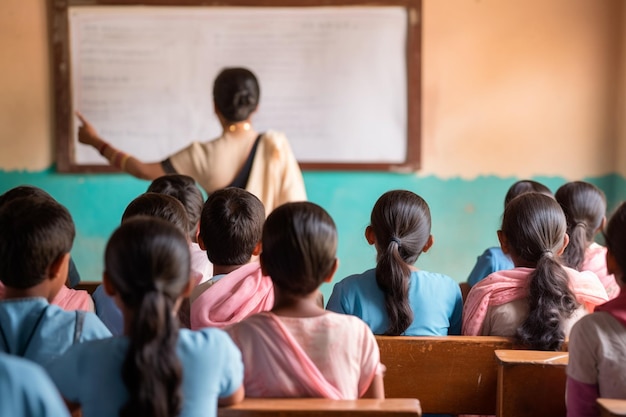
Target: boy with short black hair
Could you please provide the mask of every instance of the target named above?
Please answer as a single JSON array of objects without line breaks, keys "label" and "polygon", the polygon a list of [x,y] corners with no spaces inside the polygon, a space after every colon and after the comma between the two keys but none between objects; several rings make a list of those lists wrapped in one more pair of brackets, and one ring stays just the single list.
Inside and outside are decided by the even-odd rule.
[{"label": "boy with short black hair", "polygon": [[0,351],[24,357],[45,366],[50,363],[74,343],[94,339],[110,337],[110,333],[95,314],[81,311],[65,311],[50,303],[65,283],[68,274],[69,254],[75,234],[74,223],[67,209],[51,198],[33,196],[14,199],[0,207],[0,279],[5,287],[5,299],[0,302]]}]

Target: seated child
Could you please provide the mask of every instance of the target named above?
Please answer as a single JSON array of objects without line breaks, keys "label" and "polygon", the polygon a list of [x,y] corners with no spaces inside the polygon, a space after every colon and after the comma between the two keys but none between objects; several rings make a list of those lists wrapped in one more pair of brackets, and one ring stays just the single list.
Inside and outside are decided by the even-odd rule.
[{"label": "seated child", "polygon": [[572,325],[587,312],[608,299],[606,292],[595,274],[578,272],[561,264],[560,257],[568,243],[566,218],[561,208],[553,198],[539,193],[525,193],[511,200],[506,208],[498,235],[503,252],[511,257],[516,267],[511,270],[495,272],[470,289],[464,309],[463,320],[463,334],[468,335],[490,335],[515,337],[520,345],[536,350],[559,350],[568,335]]},{"label": "seated child", "polygon": [[[186,213],[182,204],[175,198],[165,194],[149,193],[144,193],[129,203],[122,216],[122,223],[135,216],[141,215],[161,218],[173,224],[186,234],[188,225]],[[122,312],[114,299],[107,294],[104,285],[100,284],[96,289],[93,294],[96,306],[96,312],[105,325],[109,328],[113,335],[116,336],[123,334],[123,317]],[[194,270],[192,273],[192,279],[197,280]],[[188,328],[188,319],[185,325]]]},{"label": "seated child", "polygon": [[270,278],[262,274],[259,263],[250,259],[260,253],[262,228],[265,218],[265,211],[262,203],[256,196],[243,189],[231,187],[213,192],[207,200],[202,211],[200,224],[199,243],[206,251],[209,260],[213,263],[215,277],[193,289],[191,296],[191,329],[197,329],[210,326],[222,328],[240,321],[254,313],[270,310],[275,302],[272,282]]},{"label": "seated child", "polygon": [[595,235],[601,231],[606,221],[606,199],[604,193],[593,184],[581,181],[573,181],[563,185],[557,190],[555,197],[565,213],[568,225],[567,230],[569,237],[569,243],[564,252],[562,258],[564,265],[580,271],[590,271],[596,274],[604,286],[610,299],[615,298],[619,293],[620,289],[613,275],[607,272],[606,257],[606,248],[594,242]]},{"label": "seated child", "polygon": [[190,254],[186,235],[177,227],[162,219],[146,216],[136,216],[123,222],[110,238],[105,251],[104,287],[120,306],[124,315],[124,336],[74,346],[53,364],[48,371],[70,407],[81,406],[83,417],[104,416],[139,416],[162,417],[215,416],[218,404],[229,405],[241,400],[243,396],[242,382],[243,372],[240,353],[226,334],[218,329],[205,329],[196,332],[179,328],[176,318],[176,309],[183,297],[191,290],[190,271]]},{"label": "seated child", "polygon": [[317,304],[317,289],[324,282],[329,282],[336,270],[337,231],[334,222],[325,210],[310,202],[285,203],[270,213],[263,228],[261,262],[262,269],[274,282],[275,304],[271,311],[256,314],[226,329],[242,352],[244,367],[244,384],[247,397],[321,397],[335,399],[355,399],[361,397],[384,398],[383,375],[384,368],[380,363],[378,346],[374,336],[365,323],[355,317],[326,311]]},{"label": "seated child", "polygon": [[176,174],[170,174],[154,179],[146,191],[169,195],[179,200],[183,205],[187,213],[189,225],[188,227],[189,233],[192,270],[198,272],[200,277],[200,282],[208,281],[212,275],[212,265],[209,261],[205,250],[201,249],[197,241],[197,237],[200,218],[204,202],[202,194],[196,183],[192,177],[186,175]]},{"label": "seated child", "polygon": [[75,234],[74,224],[68,210],[51,198],[31,196],[14,199],[0,207],[0,281],[5,285],[5,298],[0,303],[0,351],[27,358],[44,366],[52,362],[69,347],[76,343],[88,340],[110,337],[110,333],[94,313],[79,311],[66,311],[50,303],[66,282],[69,262],[69,254]]},{"label": "seated child", "polygon": [[[478,259],[467,280],[470,287],[494,272],[502,270],[508,270],[514,267],[513,262],[510,257],[503,253],[499,246],[486,249]],[[538,182],[531,180],[521,180],[514,183],[507,192],[504,203],[505,208],[510,201],[517,196],[527,192],[537,192],[551,196],[551,191],[544,185]]]},{"label": "seated child", "polygon": [[327,306],[327,310],[354,315],[364,320],[375,334],[417,336],[430,336],[459,335],[461,331],[462,297],[459,284],[447,275],[419,270],[414,265],[420,254],[429,250],[433,243],[430,211],[426,202],[419,196],[409,190],[396,190],[387,192],[380,197],[372,210],[370,224],[364,232],[369,245],[375,245],[377,253],[377,263],[376,268],[346,278],[335,285]]},{"label": "seated child", "polygon": [[[609,398],[626,399],[626,322],[626,291],[622,290],[616,298],[596,308],[594,313],[582,318],[572,329],[569,342],[569,362],[567,368],[567,382],[566,397],[568,417],[601,416],[595,400],[600,397]],[[626,203],[622,203],[617,209],[608,223],[605,234],[607,249],[607,265],[609,273],[614,274],[623,288],[625,283],[626,261]]]},{"label": "seated child", "polygon": [[[70,311],[75,310],[94,311],[94,304],[92,299],[88,292],[83,290],[75,290],[64,285],[51,303],[57,305],[63,309]],[[16,198],[34,196],[49,198],[54,200],[52,196],[40,188],[28,185],[23,185],[11,189],[0,196],[0,207],[3,205]],[[81,281],[76,267],[71,257],[70,258],[68,277],[68,284],[72,287],[76,285]],[[4,298],[4,286],[0,282],[0,299]]]},{"label": "seated child", "polygon": [[30,361],[11,355],[0,353],[0,416],[39,417],[69,417],[68,409],[59,394],[56,388],[44,370],[36,364]]}]

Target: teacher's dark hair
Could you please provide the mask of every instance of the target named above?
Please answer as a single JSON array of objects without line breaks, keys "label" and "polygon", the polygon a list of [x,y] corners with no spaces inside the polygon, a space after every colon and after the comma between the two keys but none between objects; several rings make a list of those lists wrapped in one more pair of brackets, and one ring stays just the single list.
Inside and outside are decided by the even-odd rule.
[{"label": "teacher's dark hair", "polygon": [[533,265],[534,269],[529,276],[529,293],[528,297],[529,313],[527,318],[517,330],[516,336],[520,344],[536,350],[559,350],[565,339],[563,321],[571,316],[579,305],[569,287],[569,278],[557,255],[563,245],[567,226],[565,216],[559,204],[552,198],[543,194],[533,192],[523,194],[510,201],[505,210],[501,230],[506,238],[511,252],[527,265]]},{"label": "teacher's dark hair", "polygon": [[214,82],[213,93],[213,97],[216,108],[228,122],[238,122],[246,120],[257,107],[260,99],[260,89],[258,81],[254,74],[246,68],[226,68],[219,73]]},{"label": "teacher's dark hair", "polygon": [[376,280],[385,297],[385,306],[389,321],[389,326],[384,335],[400,335],[409,327],[413,320],[413,312],[408,299],[408,293],[411,270],[410,266],[416,262],[428,241],[431,231],[431,217],[428,205],[419,195],[407,190],[395,190],[384,193],[377,201],[371,213],[370,226],[376,238],[377,253]]},{"label": "teacher's dark hair", "polygon": [[610,252],[617,263],[622,273],[622,283],[625,283],[626,271],[626,202],[622,202],[611,216],[604,233],[605,240],[608,251]]},{"label": "teacher's dark hair", "polygon": [[157,417],[179,416],[182,408],[182,366],[176,352],[178,337],[178,324],[173,312],[176,303],[188,285],[190,274],[190,255],[186,237],[177,227],[162,219],[143,216],[138,216],[124,222],[111,236],[105,251],[105,273],[126,307],[134,314],[128,333],[129,345],[122,368],[122,377],[128,391],[129,398],[120,411],[120,417],[148,416]]}]

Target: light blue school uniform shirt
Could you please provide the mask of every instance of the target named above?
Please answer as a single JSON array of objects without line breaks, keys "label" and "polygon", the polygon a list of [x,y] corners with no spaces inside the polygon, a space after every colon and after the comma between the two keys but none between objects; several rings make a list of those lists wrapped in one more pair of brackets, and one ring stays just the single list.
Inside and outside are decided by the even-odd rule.
[{"label": "light blue school uniform shirt", "polygon": [[123,334],[124,328],[124,321],[122,313],[116,304],[114,298],[105,293],[104,285],[100,284],[92,294],[94,302],[96,313],[99,318],[106,326],[114,336],[119,336]]},{"label": "light blue school uniform shirt", "polygon": [[[461,331],[462,299],[459,284],[446,275],[419,270],[411,273],[409,284],[408,298],[413,314],[413,321],[403,334],[407,336],[434,336],[459,335]],[[384,294],[376,283],[375,269],[371,269],[363,273],[350,276],[335,284],[326,308],[332,311],[357,316],[367,323],[374,334],[380,335],[385,333],[390,325],[385,306]]]},{"label": "light blue school uniform shirt", "polygon": [[67,408],[50,378],[40,366],[30,361],[18,357],[0,353],[0,416],[39,417],[69,417],[69,413]]},{"label": "light blue school uniform shirt", "polygon": [[50,305],[46,299],[39,297],[32,298],[10,299],[0,301],[0,351],[29,359],[45,367],[52,362],[75,343],[111,337],[111,334],[95,314],[87,312],[66,311],[55,305]]},{"label": "light blue school uniform shirt", "polygon": [[[121,407],[126,403],[128,396],[127,390],[122,378],[122,369],[129,341],[123,336],[76,345],[71,348],[48,369],[51,376],[64,398],[72,402],[81,404],[83,417],[106,417],[117,416]],[[214,328],[207,328],[199,331],[180,329],[177,347],[177,352],[182,364],[183,374],[182,390],[183,394],[183,408],[180,417],[212,417],[217,415],[217,398],[231,396],[243,384],[243,366],[240,351],[224,331]]]},{"label": "light blue school uniform shirt", "polygon": [[485,250],[477,259],[477,261],[469,276],[467,281],[470,286],[473,286],[480,281],[492,273],[503,270],[509,270],[514,268],[513,262],[508,255],[504,254],[500,247],[492,247]]}]

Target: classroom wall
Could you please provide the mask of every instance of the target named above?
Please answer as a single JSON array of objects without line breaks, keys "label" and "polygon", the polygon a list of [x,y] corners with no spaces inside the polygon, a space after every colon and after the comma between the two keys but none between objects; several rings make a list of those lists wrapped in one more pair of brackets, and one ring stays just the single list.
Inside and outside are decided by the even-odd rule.
[{"label": "classroom wall", "polygon": [[[584,178],[597,184],[608,194],[610,206],[626,198],[626,127],[623,121],[626,110],[626,78],[622,75],[626,60],[626,9],[620,0],[479,0],[423,0],[423,90],[422,133],[423,169],[413,174],[370,172],[304,172],[309,198],[325,207],[337,221],[340,237],[338,278],[374,266],[375,253],[362,237],[372,205],[381,193],[394,188],[406,188],[421,194],[431,205],[435,246],[418,260],[418,267],[446,273],[463,282],[481,250],[497,243],[496,236],[504,194],[511,183],[520,178],[531,177],[541,181],[554,190],[567,180]],[[48,190],[71,210],[78,228],[73,254],[84,280],[100,280],[103,247],[129,201],[147,188],[148,183],[121,175],[58,175],[53,168],[52,86],[50,82],[45,2],[30,0],[3,0],[0,4],[0,116],[0,193],[20,183],[32,183]],[[328,298],[331,285],[322,288]]]}]

